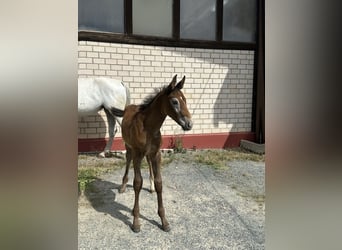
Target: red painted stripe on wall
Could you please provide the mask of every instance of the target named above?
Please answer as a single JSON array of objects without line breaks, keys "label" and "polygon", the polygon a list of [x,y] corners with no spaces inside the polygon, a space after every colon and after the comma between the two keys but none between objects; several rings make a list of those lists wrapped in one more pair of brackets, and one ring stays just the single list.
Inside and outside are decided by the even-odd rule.
[{"label": "red painted stripe on wall", "polygon": [[[183,148],[187,148],[189,149],[194,148],[198,149],[215,148],[226,148],[239,147],[241,139],[252,141],[255,142],[255,133],[251,132],[235,132],[231,133],[221,133],[207,134],[181,135],[173,136],[167,135],[163,136],[162,149],[170,148],[174,148],[176,141],[181,141]],[[97,139],[78,139],[78,152],[96,152],[103,151],[104,148],[108,139],[99,138]],[[119,150],[125,150],[125,146],[121,137],[115,137],[112,146],[112,151]]]}]

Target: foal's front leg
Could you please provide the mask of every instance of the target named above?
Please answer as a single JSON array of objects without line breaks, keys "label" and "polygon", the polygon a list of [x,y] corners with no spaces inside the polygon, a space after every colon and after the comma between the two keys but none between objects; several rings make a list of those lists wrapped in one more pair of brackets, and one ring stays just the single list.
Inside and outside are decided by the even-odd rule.
[{"label": "foal's front leg", "polygon": [[143,181],[141,174],[140,168],[141,166],[141,162],[143,158],[143,155],[139,154],[134,154],[133,162],[134,170],[134,178],[133,185],[135,194],[135,198],[133,212],[133,217],[134,215],[132,229],[135,232],[140,232],[139,213],[140,215],[139,208],[139,195],[142,187]]},{"label": "foal's front leg", "polygon": [[171,229],[169,224],[165,216],[165,210],[163,206],[162,191],[162,180],[160,168],[161,168],[160,163],[161,165],[161,154],[159,151],[154,155],[150,155],[154,174],[154,178],[155,188],[157,193],[158,207],[158,213],[161,219],[162,225],[162,229],[167,232]]}]

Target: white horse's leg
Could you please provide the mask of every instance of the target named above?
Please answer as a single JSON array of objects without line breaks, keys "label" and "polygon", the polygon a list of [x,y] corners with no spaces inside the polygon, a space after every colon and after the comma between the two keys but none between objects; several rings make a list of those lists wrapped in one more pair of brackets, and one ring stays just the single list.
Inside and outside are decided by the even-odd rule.
[{"label": "white horse's leg", "polygon": [[104,109],[106,114],[108,125],[109,139],[105,147],[104,151],[99,154],[100,157],[105,157],[111,150],[112,145],[113,141],[116,131],[117,131],[115,127],[116,123],[115,119],[114,118],[110,112],[108,110]]}]

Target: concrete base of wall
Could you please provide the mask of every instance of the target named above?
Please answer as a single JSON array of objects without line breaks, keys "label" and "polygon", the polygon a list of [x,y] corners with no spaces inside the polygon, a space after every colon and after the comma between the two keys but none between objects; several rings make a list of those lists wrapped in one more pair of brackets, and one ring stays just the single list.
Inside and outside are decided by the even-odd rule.
[{"label": "concrete base of wall", "polygon": [[[172,136],[168,135],[163,136],[162,149],[171,149],[176,147],[180,147],[190,149],[222,148],[228,148],[239,147],[242,140],[255,141],[255,133],[249,132],[235,132],[231,133],[219,133],[209,134],[177,135]],[[78,139],[78,152],[101,152],[104,148],[108,140],[104,138],[100,138],[98,139]],[[125,150],[123,139],[120,137],[116,137],[113,142],[112,151]]]},{"label": "concrete base of wall", "polygon": [[240,143],[240,146],[243,148],[258,154],[264,154],[265,152],[265,144],[258,144],[254,142],[242,139]]}]

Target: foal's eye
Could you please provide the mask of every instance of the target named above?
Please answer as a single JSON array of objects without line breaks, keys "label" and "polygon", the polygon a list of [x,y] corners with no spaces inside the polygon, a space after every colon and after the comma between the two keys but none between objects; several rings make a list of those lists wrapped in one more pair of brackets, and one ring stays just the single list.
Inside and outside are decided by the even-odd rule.
[{"label": "foal's eye", "polygon": [[178,99],[174,98],[172,100],[171,98],[171,103],[173,106],[177,106],[179,103]]}]

